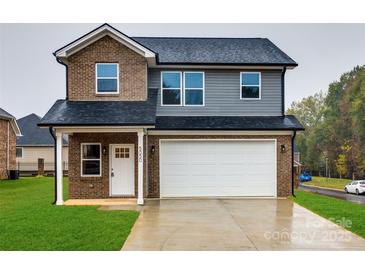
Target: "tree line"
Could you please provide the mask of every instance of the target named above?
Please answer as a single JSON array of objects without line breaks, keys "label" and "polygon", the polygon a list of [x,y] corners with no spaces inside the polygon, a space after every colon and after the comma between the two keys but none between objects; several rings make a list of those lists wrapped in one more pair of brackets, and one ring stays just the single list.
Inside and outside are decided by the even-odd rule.
[{"label": "tree line", "polygon": [[305,169],[310,170],[313,174],[326,175],[334,177],[358,179],[364,179],[365,175],[365,66],[357,66],[352,71],[342,74],[340,79],[330,84],[326,93],[318,92],[297,102],[293,102],[287,112],[296,116],[306,129],[304,133],[298,133],[296,140],[296,144],[301,154],[301,161]]}]

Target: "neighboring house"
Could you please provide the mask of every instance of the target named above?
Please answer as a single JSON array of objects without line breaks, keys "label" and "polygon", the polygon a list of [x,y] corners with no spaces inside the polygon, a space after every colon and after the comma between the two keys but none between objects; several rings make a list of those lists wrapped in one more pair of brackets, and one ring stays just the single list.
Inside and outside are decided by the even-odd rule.
[{"label": "neighboring house", "polygon": [[[29,115],[17,120],[18,125],[22,133],[22,136],[17,137],[16,144],[16,155],[17,169],[23,174],[37,174],[38,164],[38,159],[44,159],[44,171],[47,173],[54,173],[54,140],[48,129],[44,128],[39,128],[37,124],[40,122],[41,118],[35,114],[31,114]],[[68,154],[68,146],[67,141],[64,137],[62,152],[62,157],[63,161],[62,165],[64,171],[67,170]]]},{"label": "neighboring house", "polygon": [[[69,135],[69,199],[78,199],[121,197],[136,197],[138,204],[144,204],[144,198],[161,198],[215,196],[246,196],[285,197],[291,195],[294,181],[292,144],[296,131],[305,129],[293,115],[284,115],[284,77],[286,70],[295,68],[298,64],[266,38],[193,38],[129,37],[107,24],[105,24],[54,52],[56,60],[67,67],[67,99],[57,100],[38,125],[53,129],[57,137],[57,148],[60,152],[63,133]],[[58,152],[57,167],[57,204],[62,204],[62,157]]]},{"label": "neighboring house", "polygon": [[16,136],[20,136],[21,133],[17,124],[15,117],[10,114],[1,108],[0,109],[0,179],[7,179],[10,174],[10,170],[16,170]]}]

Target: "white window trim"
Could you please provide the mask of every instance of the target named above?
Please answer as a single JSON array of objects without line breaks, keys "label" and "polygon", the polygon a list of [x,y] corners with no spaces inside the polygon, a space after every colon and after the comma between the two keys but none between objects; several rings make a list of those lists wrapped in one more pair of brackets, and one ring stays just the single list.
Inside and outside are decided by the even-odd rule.
[{"label": "white window trim", "polygon": [[[251,72],[240,72],[240,99],[243,100],[261,100],[261,72],[257,71],[253,71]],[[242,75],[244,74],[259,74],[259,97],[257,98],[246,98],[242,97],[242,87],[245,86],[250,87],[248,86],[257,87],[257,85],[243,85],[242,82]]]},{"label": "white window trim", "polygon": [[[205,72],[203,71],[184,71],[184,80],[183,84],[184,90],[183,95],[184,93],[183,100],[183,104],[184,106],[195,107],[201,107],[205,106]],[[185,92],[187,90],[202,90],[203,94],[203,101],[201,105],[194,105],[186,104],[185,97],[186,99]],[[190,74],[194,74],[194,73],[198,74],[202,74],[202,81],[203,85],[202,88],[186,88],[186,81],[185,77],[186,73]]]},{"label": "white window trim", "polygon": [[[119,88],[119,64],[117,63],[96,63],[95,66],[95,88],[96,94],[101,95],[107,95],[118,94],[120,93]],[[98,79],[116,79],[117,81],[117,91],[115,92],[98,92]],[[98,77],[97,70],[98,65],[116,65],[117,67],[117,76],[115,77]]]},{"label": "white window trim", "polygon": [[[80,148],[80,173],[81,177],[101,177],[102,175],[102,152],[101,143],[81,143]],[[83,159],[83,146],[85,145],[99,145],[100,153],[99,152],[100,158],[98,159]],[[100,164],[99,174],[95,174],[91,175],[83,174],[83,164],[82,166],[83,161],[96,161],[99,160]]]},{"label": "white window trim", "polygon": [[[182,82],[182,78],[183,76],[181,71],[161,71],[161,76],[160,74],[161,80],[161,106],[182,106],[183,104],[183,97]],[[163,104],[163,93],[164,89],[177,89],[175,88],[163,88],[163,74],[167,74],[169,73],[179,73],[180,75],[180,104]]]},{"label": "white window trim", "polygon": [[16,156],[17,159],[22,159],[23,157],[23,151],[24,153],[23,147],[16,147],[16,151],[17,149],[21,149],[21,157]]}]

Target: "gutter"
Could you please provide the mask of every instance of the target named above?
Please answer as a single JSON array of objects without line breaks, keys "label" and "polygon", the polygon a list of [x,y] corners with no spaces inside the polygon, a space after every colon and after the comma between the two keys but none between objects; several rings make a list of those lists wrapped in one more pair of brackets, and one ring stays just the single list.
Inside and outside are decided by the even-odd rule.
[{"label": "gutter", "polygon": [[284,65],[281,75],[281,84],[282,106],[282,114],[284,117],[285,113],[285,81],[284,83],[285,79],[286,68],[287,69]]},{"label": "gutter", "polygon": [[292,159],[291,163],[292,162],[291,166],[292,172],[292,176],[291,180],[292,180],[291,184],[292,196],[295,197],[296,197],[294,191],[294,167],[293,169],[294,163],[294,142],[296,135],[296,131],[293,132],[292,141]]},{"label": "gutter", "polygon": [[64,66],[65,66],[66,74],[66,100],[68,100],[68,92],[69,88],[68,87],[68,66],[57,57],[56,56],[54,52],[54,56],[55,56],[58,63]]},{"label": "gutter", "polygon": [[56,136],[54,134],[53,127],[49,127],[49,131],[51,135],[54,140],[54,187],[55,191],[54,202],[51,204],[56,204],[57,196],[57,153],[56,140]]}]

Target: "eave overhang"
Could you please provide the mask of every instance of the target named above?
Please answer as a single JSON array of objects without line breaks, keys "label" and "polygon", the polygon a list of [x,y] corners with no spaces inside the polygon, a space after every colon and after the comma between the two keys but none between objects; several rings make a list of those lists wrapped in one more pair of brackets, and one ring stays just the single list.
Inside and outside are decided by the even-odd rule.
[{"label": "eave overhang", "polygon": [[123,33],[108,24],[104,24],[99,27],[86,34],[70,43],[59,49],[54,52],[54,56],[63,62],[67,63],[67,58],[100,39],[106,36],[109,36],[132,50],[146,58],[149,65],[154,65],[156,61],[156,54],[152,51]]}]

